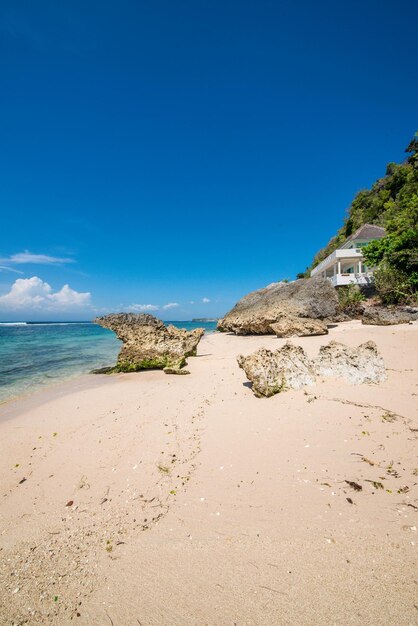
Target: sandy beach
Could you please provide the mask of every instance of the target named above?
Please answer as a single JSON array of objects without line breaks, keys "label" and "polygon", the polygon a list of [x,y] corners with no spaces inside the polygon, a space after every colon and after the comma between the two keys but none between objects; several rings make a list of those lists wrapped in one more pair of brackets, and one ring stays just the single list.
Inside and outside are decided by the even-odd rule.
[{"label": "sandy beach", "polygon": [[417,580],[418,502],[417,418],[418,396],[418,323],[387,327],[362,326],[360,322],[349,322],[332,327],[329,335],[291,340],[312,355],[333,338],[353,347],[369,339],[375,341],[386,363],[388,378],[383,384],[353,386],[341,380],[327,380],[297,391],[289,391],[267,399],[256,399],[235,359],[262,346],[276,348],[286,342],[274,337],[240,337],[219,333],[206,336],[199,345],[198,356],[188,359],[189,376],[169,376],[160,371],[82,377],[0,406],[1,475],[0,534],[0,625],[22,624],[103,626],[166,625],[407,625],[418,624]]}]

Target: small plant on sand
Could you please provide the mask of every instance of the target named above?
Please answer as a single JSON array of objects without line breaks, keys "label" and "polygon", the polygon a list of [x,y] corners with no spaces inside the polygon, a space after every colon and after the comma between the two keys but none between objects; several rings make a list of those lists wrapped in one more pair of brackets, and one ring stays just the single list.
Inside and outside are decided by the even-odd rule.
[{"label": "small plant on sand", "polygon": [[113,551],[113,548],[111,540],[107,540],[106,542],[106,546],[105,548],[108,553],[109,553]]},{"label": "small plant on sand", "polygon": [[395,414],[389,411],[386,411],[381,417],[382,421],[387,422],[393,422],[397,419]]}]

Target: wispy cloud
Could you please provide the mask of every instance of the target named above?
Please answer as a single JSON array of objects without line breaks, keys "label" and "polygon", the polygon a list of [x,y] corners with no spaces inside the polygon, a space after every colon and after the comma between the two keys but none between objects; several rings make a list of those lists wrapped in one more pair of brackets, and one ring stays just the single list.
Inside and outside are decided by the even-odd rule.
[{"label": "wispy cloud", "polygon": [[75,262],[74,259],[66,257],[57,257],[44,254],[38,254],[32,253],[27,250],[26,251],[14,254],[8,257],[0,257],[0,262],[6,266],[13,265],[27,264],[50,265],[57,265],[71,263]]},{"label": "wispy cloud", "polygon": [[18,274],[22,274],[25,273],[20,270],[15,269],[7,266],[0,266],[0,271],[7,271]]},{"label": "wispy cloud", "polygon": [[0,310],[26,310],[29,312],[34,310],[39,311],[71,311],[75,309],[89,308],[91,303],[91,296],[90,292],[79,292],[73,289],[67,283],[59,291],[53,291],[52,287],[46,282],[34,275],[33,277],[24,279],[19,278],[12,285],[9,292],[0,297]]},{"label": "wispy cloud", "polygon": [[173,309],[180,306],[178,302],[170,302],[164,305],[148,304],[132,304],[125,308],[132,312],[148,312],[162,310],[168,310]]},{"label": "wispy cloud", "polygon": [[158,305],[148,304],[133,304],[128,307],[127,308],[128,311],[137,312],[157,311],[160,307]]},{"label": "wispy cloud", "polygon": [[210,299],[206,297],[202,298],[202,303],[210,303]]}]

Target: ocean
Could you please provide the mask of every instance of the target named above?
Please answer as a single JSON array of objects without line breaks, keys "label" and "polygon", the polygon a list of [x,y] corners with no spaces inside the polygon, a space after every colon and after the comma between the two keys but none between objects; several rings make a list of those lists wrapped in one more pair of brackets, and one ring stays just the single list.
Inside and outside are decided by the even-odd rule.
[{"label": "ocean", "polygon": [[[117,355],[121,344],[113,332],[90,322],[17,323],[0,323],[0,403],[15,397],[32,392],[43,386],[89,372],[93,369],[115,364]],[[199,327],[205,328],[206,332],[214,332],[217,322],[187,322],[164,322],[189,330]]]}]

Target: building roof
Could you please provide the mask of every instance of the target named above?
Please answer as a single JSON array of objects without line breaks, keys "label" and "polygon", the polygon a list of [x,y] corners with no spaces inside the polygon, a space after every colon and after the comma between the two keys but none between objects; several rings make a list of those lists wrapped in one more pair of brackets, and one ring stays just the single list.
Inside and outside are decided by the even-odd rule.
[{"label": "building roof", "polygon": [[373,239],[378,239],[382,238],[386,236],[386,232],[384,228],[379,226],[369,224],[365,224],[355,231],[351,236],[347,238],[343,245],[353,240],[360,239],[366,239],[364,240]]}]

